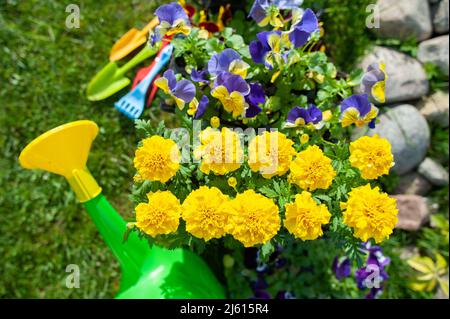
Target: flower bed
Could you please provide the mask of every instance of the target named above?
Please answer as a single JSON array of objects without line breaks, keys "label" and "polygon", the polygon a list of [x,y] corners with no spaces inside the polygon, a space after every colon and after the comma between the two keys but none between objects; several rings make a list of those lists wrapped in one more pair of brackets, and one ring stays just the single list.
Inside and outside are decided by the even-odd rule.
[{"label": "flower bed", "polygon": [[[379,109],[371,103],[384,101],[386,74],[382,63],[370,66],[365,73],[340,74],[319,46],[321,34],[319,22],[313,11],[300,9],[297,4],[286,6],[283,1],[262,1],[256,0],[249,14],[259,26],[272,29],[260,32],[248,46],[232,29],[219,27],[217,32],[208,31],[194,15],[191,19],[180,5],[173,3],[159,7],[155,12],[160,22],[151,38],[152,45],[159,45],[163,41],[171,41],[175,50],[173,64],[155,83],[163,92],[164,109],[173,112],[181,127],[168,129],[162,121],[156,128],[146,121],[139,121],[136,126],[146,134],[136,151],[134,165],[137,170],[133,195],[136,202],[136,222],[129,227],[149,239],[149,243],[171,248],[184,247],[223,258],[224,271],[227,275],[230,296],[240,296],[233,291],[232,267],[243,267],[245,260],[241,258],[244,247],[257,254],[251,258],[256,265],[256,275],[247,274],[255,297],[267,297],[266,276],[271,268],[278,269],[293,261],[291,257],[304,242],[321,241],[314,249],[330,247],[330,251],[345,253],[349,259],[335,259],[333,268],[338,279],[348,277],[351,263],[358,266],[357,276],[359,288],[371,288],[368,297],[374,297],[380,291],[387,276],[384,267],[390,262],[373,243],[380,243],[391,235],[397,220],[396,202],[379,188],[378,177],[388,174],[394,164],[389,141],[375,135],[350,142],[349,129],[354,126],[375,128]],[[279,288],[278,298],[291,297],[291,292]],[[360,85],[364,94],[352,94],[353,88]],[[377,268],[375,276],[369,266]],[[375,277],[378,282],[366,281]]]}]

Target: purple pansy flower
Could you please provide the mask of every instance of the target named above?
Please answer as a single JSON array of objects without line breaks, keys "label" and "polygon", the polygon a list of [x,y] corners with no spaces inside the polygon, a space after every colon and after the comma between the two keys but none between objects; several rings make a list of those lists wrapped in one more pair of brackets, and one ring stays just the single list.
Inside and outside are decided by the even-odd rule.
[{"label": "purple pansy flower", "polygon": [[249,67],[249,65],[243,61],[239,53],[232,49],[228,48],[219,53],[215,54],[211,57],[208,63],[208,69],[207,67],[209,73],[216,76],[223,72],[226,72],[239,75],[245,78],[247,74],[247,70]]},{"label": "purple pansy flower", "polygon": [[378,109],[370,103],[369,98],[367,94],[357,94],[343,100],[340,107],[341,113],[341,122],[343,127],[346,127],[350,125],[354,124],[359,127],[361,127],[368,124],[370,128],[374,128],[376,119],[378,114]]},{"label": "purple pansy flower", "polygon": [[368,68],[366,72],[363,76],[361,86],[363,92],[367,94],[375,101],[379,103],[385,103],[385,94],[386,82],[388,77],[386,71],[386,67],[384,63],[372,63]]},{"label": "purple pansy flower", "polygon": [[308,108],[303,108],[297,106],[291,109],[287,115],[286,127],[293,127],[310,124],[313,125],[319,124],[322,120],[322,111],[318,107],[311,103]]},{"label": "purple pansy flower", "polygon": [[299,7],[303,2],[303,0],[255,0],[250,11],[249,16],[253,18],[260,26],[265,26],[269,23],[273,26],[282,26],[283,23],[279,14],[279,10],[290,9],[294,9]]},{"label": "purple pansy flower", "polygon": [[249,94],[250,90],[250,87],[246,81],[242,77],[238,75],[225,72],[221,72],[215,80],[213,90],[211,91],[211,95],[221,101],[222,104],[227,112],[232,113],[232,116],[236,118],[237,116],[244,115],[245,105],[245,96]]},{"label": "purple pansy flower", "polygon": [[386,266],[390,264],[390,259],[382,254],[382,249],[378,246],[371,246],[370,242],[366,242],[363,246],[363,250],[367,251],[369,255],[366,262],[366,266],[359,269],[355,272],[355,276],[357,283],[359,289],[363,289],[370,288],[369,292],[366,296],[367,299],[372,299],[376,297],[380,294],[383,288],[383,284],[389,277],[385,269]]},{"label": "purple pansy flower", "polygon": [[195,114],[194,119],[198,119],[202,117],[204,114],[209,104],[209,100],[207,96],[205,94],[201,99],[198,106],[197,110]]},{"label": "purple pansy flower", "polygon": [[209,74],[207,70],[203,70],[199,71],[195,69],[193,69],[191,73],[191,80],[198,83],[205,83],[205,84],[209,83],[208,74],[209,76]]},{"label": "purple pansy flower", "polygon": [[281,47],[282,33],[278,30],[273,31],[267,31],[261,32],[257,34],[257,40],[252,41],[249,46],[249,50],[252,58],[255,63],[263,63],[267,68],[272,69],[276,63],[280,64],[286,61],[286,55],[281,52]]},{"label": "purple pansy flower", "polygon": [[156,86],[164,91],[165,93],[170,95],[174,98],[177,105],[182,110],[185,104],[185,103],[189,103],[194,99],[196,92],[195,87],[193,83],[189,81],[184,79],[177,82],[173,70],[169,69],[170,70],[165,71],[162,77],[161,77],[154,82]]},{"label": "purple pansy flower", "polygon": [[159,20],[159,25],[155,29],[155,33],[153,38],[153,42],[160,41],[164,35],[171,36],[175,34],[180,33],[187,35],[190,33],[191,29],[189,18],[182,6],[175,2],[173,2],[168,4],[162,5],[155,11],[155,13]]},{"label": "purple pansy flower", "polygon": [[311,9],[306,9],[302,17],[300,22],[294,25],[292,29],[289,33],[289,41],[293,44],[295,48],[301,47],[307,43],[312,33],[318,30],[319,28],[317,17]]},{"label": "purple pansy flower", "polygon": [[341,262],[339,264],[339,259],[337,255],[333,261],[332,269],[337,279],[340,280],[349,276],[350,276],[351,272],[351,265],[350,261],[347,257]]},{"label": "purple pansy flower", "polygon": [[264,90],[262,85],[258,83],[251,83],[250,86],[250,92],[245,98],[245,100],[248,105],[245,115],[246,118],[252,118],[259,114],[262,110],[262,108],[258,106],[265,103],[265,95]]}]

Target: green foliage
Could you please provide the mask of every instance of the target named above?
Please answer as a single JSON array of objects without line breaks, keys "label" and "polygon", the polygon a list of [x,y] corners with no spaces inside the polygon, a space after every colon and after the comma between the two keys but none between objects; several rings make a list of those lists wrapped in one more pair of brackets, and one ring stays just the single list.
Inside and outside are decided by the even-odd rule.
[{"label": "green foliage", "polygon": [[312,8],[313,10],[322,12],[320,19],[324,24],[325,33],[324,40],[327,51],[332,59],[342,71],[350,71],[357,61],[359,57],[363,55],[366,50],[371,44],[373,37],[366,26],[366,20],[369,14],[366,10],[367,6],[375,2],[372,0],[305,0],[302,7],[307,8]]},{"label": "green foliage", "polygon": [[430,62],[428,62],[424,64],[425,71],[427,75],[427,77],[428,81],[429,79],[431,92],[448,89],[449,85],[449,77],[442,72],[438,66]]}]

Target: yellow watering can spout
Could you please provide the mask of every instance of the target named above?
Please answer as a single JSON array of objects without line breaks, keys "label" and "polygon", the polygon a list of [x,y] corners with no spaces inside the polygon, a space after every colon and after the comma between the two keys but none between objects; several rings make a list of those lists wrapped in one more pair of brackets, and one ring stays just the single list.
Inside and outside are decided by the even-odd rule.
[{"label": "yellow watering can spout", "polygon": [[81,202],[85,202],[95,197],[101,193],[101,189],[86,167],[86,164],[92,143],[98,133],[98,127],[96,123],[88,120],[82,120],[65,124],[57,127],[45,133],[38,137],[26,146],[19,156],[19,162],[24,168],[31,169],[42,169],[65,177]]}]

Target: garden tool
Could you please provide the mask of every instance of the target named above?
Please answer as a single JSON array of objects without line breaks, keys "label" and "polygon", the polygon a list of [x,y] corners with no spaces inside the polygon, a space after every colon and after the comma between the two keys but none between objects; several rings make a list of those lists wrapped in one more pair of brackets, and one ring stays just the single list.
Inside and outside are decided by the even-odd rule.
[{"label": "garden tool", "polygon": [[135,66],[157,53],[160,47],[156,46],[152,47],[146,46],[129,61],[121,67],[119,68],[116,62],[112,61],[110,62],[101,70],[95,75],[88,85],[87,90],[87,98],[91,101],[96,101],[105,99],[119,91],[130,84],[132,81],[123,75]]},{"label": "garden tool", "polygon": [[112,61],[117,61],[123,58],[143,44],[147,41],[147,33],[158,25],[159,21],[157,17],[155,17],[141,30],[134,28],[131,29],[122,36],[113,46],[110,53],[109,60]]},{"label": "garden tool", "polygon": [[127,229],[126,223],[102,194],[102,190],[87,168],[86,163],[92,143],[98,133],[99,129],[95,122],[84,120],[64,124],[55,128],[38,137],[25,147],[19,158],[20,164],[26,169],[42,169],[65,177],[78,199],[85,207],[106,243],[120,263],[122,274],[119,291],[116,298],[224,298],[224,290],[204,261],[198,256],[188,250],[180,249],[168,250],[154,245],[150,248],[146,240],[141,240],[136,233],[131,232],[126,240],[123,239]]},{"label": "garden tool", "polygon": [[142,113],[144,109],[145,103],[146,93],[150,85],[150,84],[163,67],[169,62],[173,51],[173,45],[169,44],[162,49],[159,53],[154,62],[154,66],[144,79],[130,92],[121,98],[114,106],[121,112],[131,119],[137,119]]},{"label": "garden tool", "polygon": [[151,91],[148,98],[147,97],[147,102],[146,106],[149,107],[150,107],[155,97],[158,90],[158,88],[154,83],[159,77],[160,79],[160,75],[157,75],[154,80],[153,82]]}]

